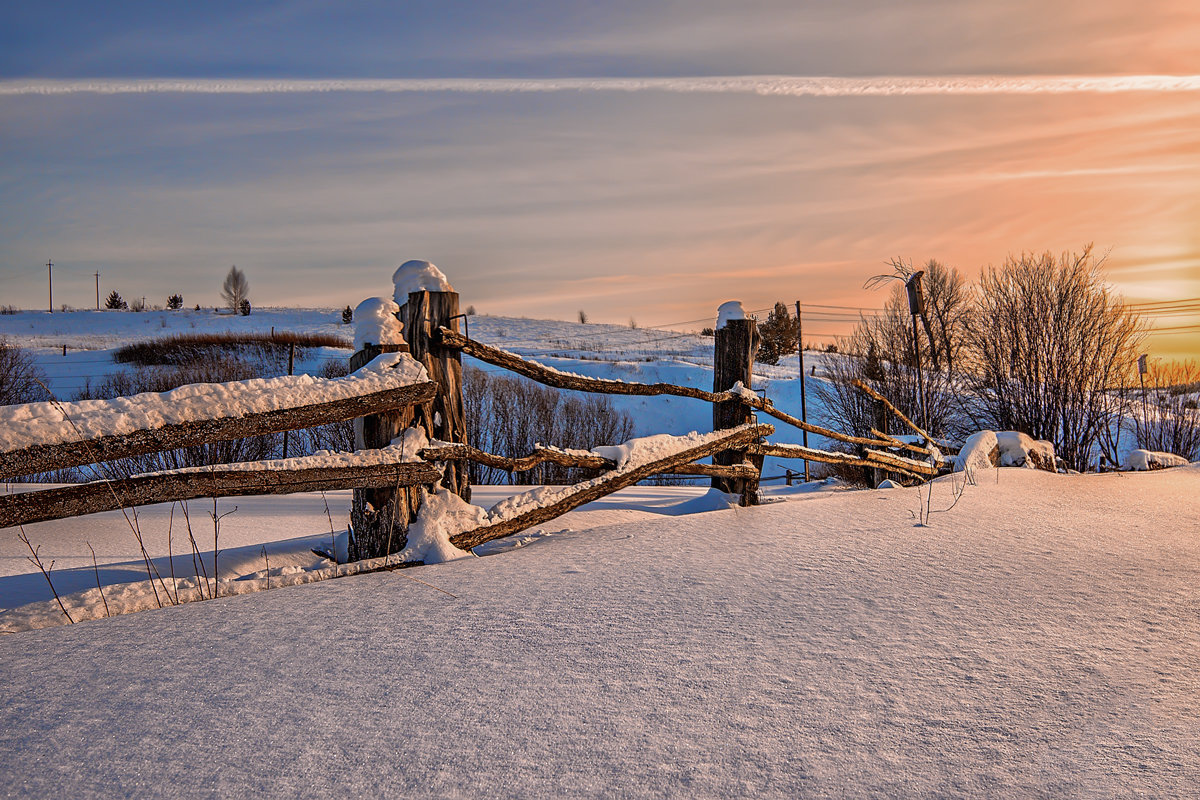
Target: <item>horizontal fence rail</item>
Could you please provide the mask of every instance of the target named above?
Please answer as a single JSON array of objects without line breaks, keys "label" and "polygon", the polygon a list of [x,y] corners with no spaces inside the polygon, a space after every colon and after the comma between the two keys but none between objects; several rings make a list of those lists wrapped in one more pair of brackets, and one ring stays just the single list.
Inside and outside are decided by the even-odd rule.
[{"label": "horizontal fence rail", "polygon": [[[607,394],[642,396],[678,396],[714,403],[736,400],[752,408],[801,430],[846,443],[879,448],[900,447],[909,448],[906,444],[892,438],[870,438],[848,435],[806,422],[778,409],[774,405],[751,393],[715,392],[664,383],[647,384],[592,378],[551,369],[508,352],[482,343],[445,328],[440,328],[439,333],[445,346],[459,348],[464,353],[486,363],[520,374],[537,382],[556,388]],[[919,434],[924,435],[916,426],[909,423]]]},{"label": "horizontal fence rail", "polygon": [[[616,469],[618,465],[614,460],[588,453],[572,453],[552,448],[536,448],[533,454],[519,458],[510,458],[489,453],[467,445],[449,444],[425,448],[418,452],[422,458],[431,461],[467,460],[511,472],[521,472],[530,470],[543,463],[553,463],[561,466],[608,471]],[[709,476],[733,478],[754,478],[759,472],[751,465],[723,466],[697,463],[681,464],[673,466],[671,471],[663,474]]]},{"label": "horizontal fence rail", "polygon": [[312,491],[357,488],[389,488],[434,484],[441,478],[436,466],[426,463],[384,463],[289,470],[239,469],[235,467],[218,467],[180,472],[134,476],[128,478],[0,496],[0,528],[153,504],[213,497],[292,494]]},{"label": "horizontal fence rail", "polygon": [[272,433],[277,433],[350,420],[383,410],[397,409],[433,400],[437,386],[431,382],[422,382],[323,403],[261,412],[238,417],[225,417],[164,425],[158,428],[138,430],[130,433],[45,445],[38,445],[0,452],[0,480],[70,467],[80,466],[178,448]]}]

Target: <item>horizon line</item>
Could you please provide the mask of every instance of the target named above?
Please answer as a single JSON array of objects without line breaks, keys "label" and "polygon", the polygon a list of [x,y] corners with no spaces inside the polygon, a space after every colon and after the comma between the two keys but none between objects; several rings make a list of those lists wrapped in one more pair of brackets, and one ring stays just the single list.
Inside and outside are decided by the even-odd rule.
[{"label": "horizon line", "polygon": [[825,76],[748,75],[744,76],[599,78],[416,78],[366,79],[166,78],[0,79],[0,96],[91,94],[288,94],[311,93],[430,93],[441,92],[478,93],[630,92],[658,91],[676,93],[755,94],[763,96],[818,97],[866,97],[959,95],[963,96],[1056,94],[1169,93],[1200,92],[1200,75],[1039,75],[1025,76],[979,75],[844,77]]}]

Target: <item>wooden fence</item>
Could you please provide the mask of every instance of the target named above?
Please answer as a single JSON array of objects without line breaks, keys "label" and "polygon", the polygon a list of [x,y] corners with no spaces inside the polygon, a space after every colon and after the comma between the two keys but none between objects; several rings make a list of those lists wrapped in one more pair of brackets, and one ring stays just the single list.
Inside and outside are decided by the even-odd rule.
[{"label": "wooden fence", "polygon": [[[368,347],[352,357],[351,368],[360,368],[382,352],[404,351],[426,368],[427,380],[321,403],[236,416],[222,416],[0,451],[0,479],[190,446],[357,419],[356,450],[376,452],[370,459],[347,456],[343,464],[308,458],[190,469],[0,496],[0,528],[133,506],[201,498],[353,488],[351,560],[387,555],[405,549],[409,525],[417,518],[425,488],[436,485],[470,499],[462,461],[474,461],[516,472],[546,462],[593,469],[603,474],[557,493],[552,501],[451,537],[451,542],[464,550],[540,523],[656,474],[704,475],[712,479],[714,486],[741,496],[743,504],[755,504],[765,456],[868,467],[923,480],[937,474],[939,465],[930,463],[931,447],[903,442],[879,430],[866,437],[849,436],[796,418],[751,391],[752,367],[758,337],[754,320],[733,320],[716,333],[713,391],[664,383],[647,384],[592,378],[561,372],[459,334],[456,292],[413,292],[400,312],[406,344]],[[573,453],[546,447],[516,459],[479,451],[466,441],[461,386],[462,353],[554,388],[617,395],[684,397],[713,403],[715,435],[698,445],[685,443],[647,463],[625,468],[599,455]],[[775,428],[755,421],[756,414],[859,448],[858,455],[766,442]],[[421,427],[432,444],[416,454],[381,452],[410,427]],[[932,439],[869,386],[858,386],[932,445]],[[906,451],[926,458],[911,458],[891,451]]]}]

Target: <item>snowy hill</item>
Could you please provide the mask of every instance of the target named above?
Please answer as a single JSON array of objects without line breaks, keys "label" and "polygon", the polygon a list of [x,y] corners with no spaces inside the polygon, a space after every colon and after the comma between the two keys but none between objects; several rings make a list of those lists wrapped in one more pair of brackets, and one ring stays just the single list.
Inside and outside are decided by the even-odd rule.
[{"label": "snowy hill", "polygon": [[[325,581],[313,547],[328,548],[344,524],[349,492],[219,501],[219,542],[200,502],[190,512],[199,552],[192,554],[178,509],[158,505],[139,512],[146,559],[121,512],[25,526],[66,605],[84,621],[69,626],[13,529],[0,531],[0,633],[0,664],[11,692],[0,714],[4,793],[9,796],[397,796],[862,797],[1187,796],[1200,781],[1200,648],[1200,504],[1200,464],[1145,474],[1061,475],[1022,469],[989,470],[953,502],[960,476],[940,478],[927,489],[852,491],[825,484],[770,489],[770,504],[745,510],[700,487],[633,487],[455,562]],[[0,336],[33,348],[55,391],[67,393],[72,381],[113,370],[112,349],[146,335],[237,328],[349,334],[336,311],[257,310],[248,318],[177,312],[0,315]],[[710,337],[613,326],[472,316],[471,336],[581,375],[711,387]],[[644,434],[709,428],[711,408],[685,398],[617,398]],[[224,596],[158,610],[145,558],[158,575],[192,574],[197,558],[210,576],[216,549]],[[766,368],[760,382],[780,408],[799,410],[797,366]],[[99,583],[112,606],[155,610],[105,619]],[[487,507],[514,487],[480,487],[473,500]],[[303,370],[347,353],[325,348]],[[779,441],[799,441],[799,434],[779,425]]]},{"label": "snowy hill", "polygon": [[[674,516],[628,508],[597,509],[588,527],[534,538],[517,550],[403,572],[367,575],[0,638],[0,659],[10,694],[0,713],[0,743],[11,756],[0,769],[9,796],[440,797],[868,797],[1189,796],[1200,782],[1199,615],[1200,553],[1195,502],[1200,473],[1194,466],[1154,474],[1066,476],[1012,469],[969,489],[960,504],[927,527],[914,526],[917,491],[818,492],[769,506]],[[933,507],[947,505],[948,487],[938,485]]]}]

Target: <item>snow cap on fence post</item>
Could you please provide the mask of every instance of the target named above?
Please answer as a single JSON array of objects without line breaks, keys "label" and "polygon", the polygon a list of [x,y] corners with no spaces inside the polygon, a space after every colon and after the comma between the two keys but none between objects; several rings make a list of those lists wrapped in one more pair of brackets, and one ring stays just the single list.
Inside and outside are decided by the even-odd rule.
[{"label": "snow cap on fence post", "polygon": [[355,335],[355,351],[363,350],[369,345],[381,346],[399,344],[403,342],[402,325],[397,315],[400,309],[394,301],[385,297],[373,297],[363,301],[354,309],[353,316],[356,322]]},{"label": "snow cap on fence post", "polygon": [[393,275],[394,293],[393,298],[398,307],[407,303],[409,294],[424,290],[434,292],[452,292],[456,291],[442,272],[430,262],[422,260],[408,260],[398,267]]},{"label": "snow cap on fence post", "polygon": [[735,300],[725,302],[719,306],[716,329],[723,329],[729,321],[746,319],[746,315],[741,303]]}]

